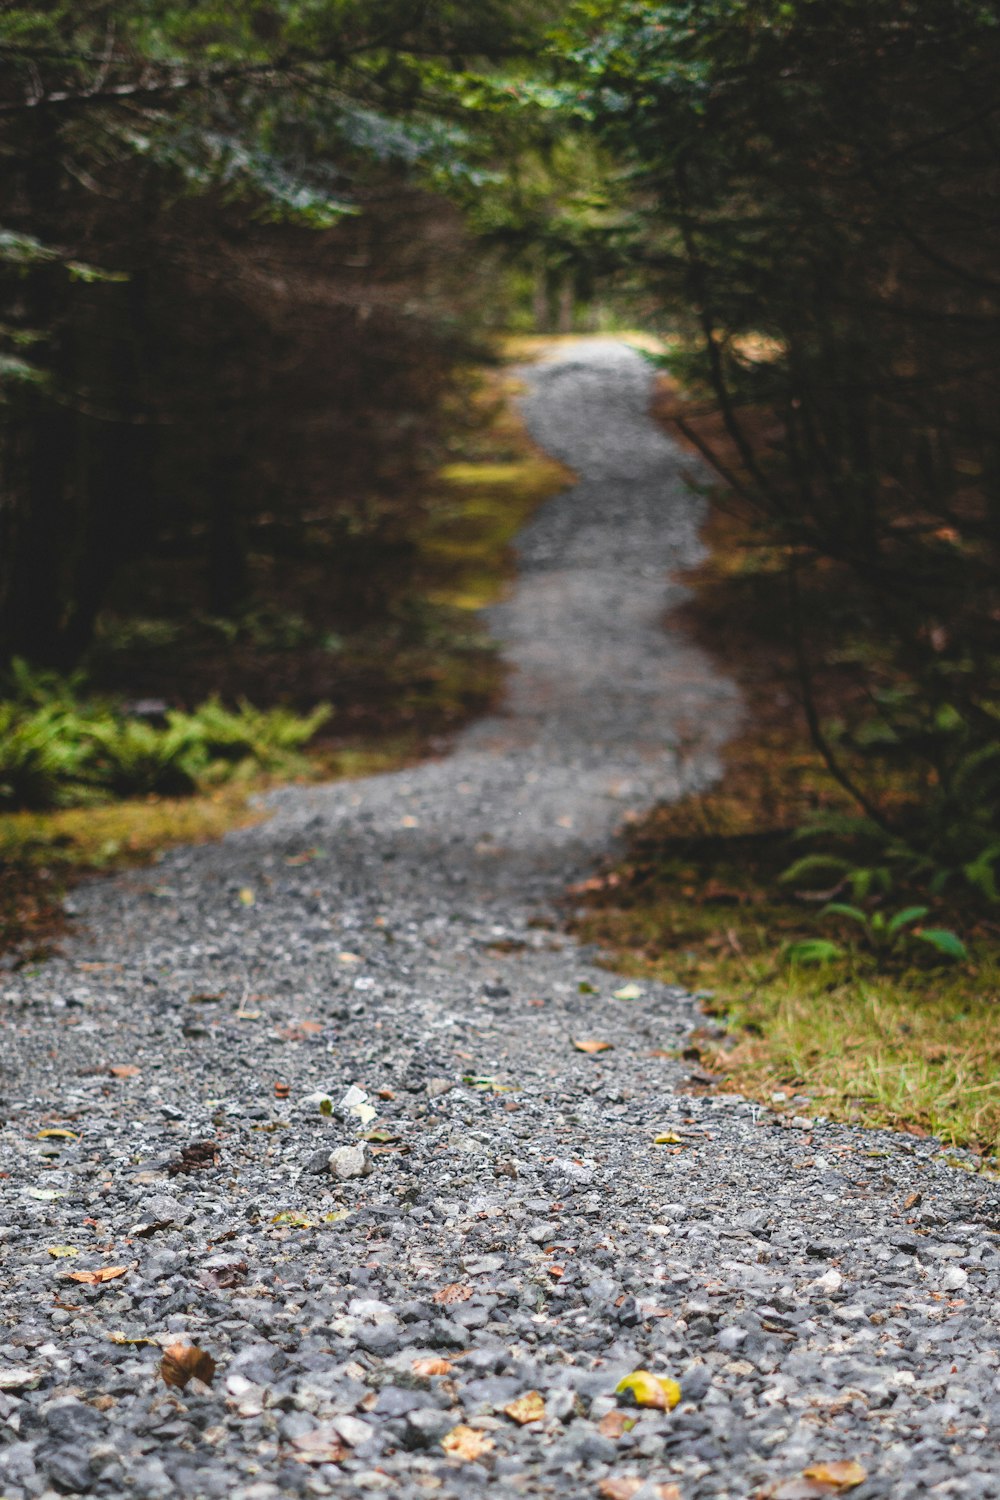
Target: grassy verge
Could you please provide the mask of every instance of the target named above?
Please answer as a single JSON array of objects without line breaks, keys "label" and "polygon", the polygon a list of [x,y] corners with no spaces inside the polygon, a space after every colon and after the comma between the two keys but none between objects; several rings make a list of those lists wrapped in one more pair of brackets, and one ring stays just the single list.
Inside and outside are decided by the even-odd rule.
[{"label": "grassy verge", "polygon": [[[821,918],[816,893],[791,891],[778,877],[805,851],[793,832],[817,811],[851,811],[797,721],[793,660],[768,608],[768,558],[755,545],[752,531],[723,496],[705,531],[712,555],[690,579],[695,597],[670,627],[690,629],[739,680],[748,703],[748,730],[729,748],[724,779],[713,791],[655,811],[632,829],[626,858],[575,890],[575,927],[584,940],[599,944],[619,971],[685,985],[701,995],[706,1021],[684,1050],[694,1069],[691,1087],[734,1091],[781,1110],[938,1136],[948,1146],[967,1148],[984,1168],[1000,1154],[1000,929],[996,913],[941,895],[928,922],[961,931],[969,951],[967,961],[946,963],[905,936],[890,951],[872,952],[865,934],[847,919]],[[840,960],[809,966],[791,961],[789,947],[819,937],[836,940],[845,955]],[[883,899],[886,917],[910,904],[912,893],[900,888]],[[665,389],[659,408],[669,427],[675,396]],[[832,671],[823,688],[835,708],[839,682]],[[708,437],[718,444],[720,423],[708,417]]]},{"label": "grassy verge", "polygon": [[[407,567],[392,583],[380,576],[381,605],[338,616],[335,636],[323,620],[291,623],[280,600],[243,623],[119,616],[106,629],[90,667],[101,687],[131,699],[152,693],[185,708],[225,682],[263,707],[276,702],[307,708],[323,697],[335,703],[330,725],[308,749],[308,765],[299,779],[341,779],[398,769],[442,748],[442,738],[494,702],[503,685],[503,666],[477,612],[501,596],[513,571],[510,542],[536,507],[572,480],[569,472],[533,446],[511,405],[512,380],[502,367],[484,373],[470,372],[463,411],[455,420],[450,450],[407,516]],[[258,795],[277,783],[274,776],[259,775],[186,797],[147,796],[100,805],[0,814],[0,950],[10,964],[36,958],[49,948],[61,929],[60,901],[68,885],[83,873],[148,862],[169,846],[212,840],[262,817]]]}]

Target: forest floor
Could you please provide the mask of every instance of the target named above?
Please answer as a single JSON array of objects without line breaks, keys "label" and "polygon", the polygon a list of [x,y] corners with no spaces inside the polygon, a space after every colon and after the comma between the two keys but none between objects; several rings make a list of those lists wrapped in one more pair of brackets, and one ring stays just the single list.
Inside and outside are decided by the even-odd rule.
[{"label": "forest floor", "polygon": [[[651,1500],[794,1500],[849,1491],[860,1500],[995,1494],[995,1302],[1000,1283],[1000,1187],[942,1163],[936,1142],[786,1113],[701,1089],[681,1051],[699,1015],[697,995],[654,979],[625,983],[560,929],[561,895],[615,845],[616,829],[654,802],[708,785],[741,718],[740,697],[703,650],[661,618],[684,591],[663,581],[698,560],[701,505],[683,481],[684,458],[648,417],[651,376],[639,355],[598,339],[564,347],[526,373],[525,417],[536,440],[579,477],[521,532],[518,583],[488,617],[512,670],[502,708],[462,733],[449,756],[383,776],[271,793],[269,820],[74,892],[74,934],[57,957],[4,977],[3,1286],[0,1296],[0,1481],[9,1500],[52,1493],[275,1500],[284,1495],[521,1496]],[[617,1385],[636,1369],[681,1382],[679,1391],[646,1379],[640,1408]]]}]

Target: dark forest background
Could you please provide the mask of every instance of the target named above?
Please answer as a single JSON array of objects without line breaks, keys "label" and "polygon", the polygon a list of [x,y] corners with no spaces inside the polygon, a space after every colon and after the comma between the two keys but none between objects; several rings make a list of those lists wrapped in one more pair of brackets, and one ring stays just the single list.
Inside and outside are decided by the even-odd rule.
[{"label": "dark forest background", "polygon": [[[68,672],[84,662],[95,685],[188,707],[212,691],[231,704],[244,692],[303,708],[323,695],[323,670],[344,630],[398,607],[419,553],[413,529],[426,512],[426,483],[480,417],[471,370],[500,329],[572,330],[638,320],[662,338],[680,397],[672,415],[715,467],[736,531],[716,610],[783,650],[813,743],[853,811],[827,819],[807,877],[850,871],[855,895],[900,877],[996,900],[1000,836],[998,214],[1000,29],[993,8],[966,0],[776,3],[495,0],[472,9],[404,0],[7,7],[0,21],[0,342],[0,661]],[[246,642],[286,653],[269,678]]]}]

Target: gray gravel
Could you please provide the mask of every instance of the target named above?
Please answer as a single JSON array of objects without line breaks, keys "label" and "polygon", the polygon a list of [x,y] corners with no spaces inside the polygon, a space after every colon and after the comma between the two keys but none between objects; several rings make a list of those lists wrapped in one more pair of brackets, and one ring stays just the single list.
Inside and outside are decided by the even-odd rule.
[{"label": "gray gravel", "polygon": [[[522,537],[520,582],[492,621],[516,669],[504,713],[471,729],[446,760],[370,781],[278,793],[268,823],[76,893],[77,934],[59,959],[4,977],[0,1374],[0,1494],[269,1499],[286,1494],[588,1497],[610,1478],[632,1478],[640,1500],[744,1498],[821,1460],[858,1459],[869,1473],[856,1498],[1000,1495],[996,1448],[1000,1193],[941,1161],[936,1143],[827,1125],[802,1098],[790,1118],[732,1098],[690,1097],[683,1062],[653,1055],[677,1047],[698,1011],[691,997],[648,983],[635,996],[557,929],[557,898],[608,849],[627,811],[707,781],[739,711],[734,691],[693,646],[661,626],[676,589],[663,576],[697,558],[699,507],[681,480],[678,456],[645,415],[650,381],[642,359],[615,343],[591,341],[529,371],[525,413],[537,440],[575,467],[581,482],[544,509]],[[614,1437],[615,1382],[637,1366],[680,1378],[684,1401]],[[200,1345],[218,1362],[213,1381],[169,1388],[157,1373],[164,1345]],[[531,1390],[544,1396],[544,1417],[520,1427],[504,1408]],[[451,1457],[440,1441],[459,1424],[474,1430],[478,1459]],[[67,1274],[123,1266],[126,1274],[89,1286]],[[589,1037],[615,1044],[592,1058],[571,1045]]]}]

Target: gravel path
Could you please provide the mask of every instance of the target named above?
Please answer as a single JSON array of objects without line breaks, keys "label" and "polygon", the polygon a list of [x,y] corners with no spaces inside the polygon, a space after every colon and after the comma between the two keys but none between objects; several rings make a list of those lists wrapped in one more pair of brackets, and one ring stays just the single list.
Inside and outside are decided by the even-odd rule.
[{"label": "gravel path", "polygon": [[[266,1500],[285,1495],[497,1496],[744,1500],[764,1485],[782,1500],[825,1492],[796,1476],[816,1461],[858,1461],[869,1474],[854,1497],[995,1496],[1000,1199],[995,1186],[940,1163],[935,1143],[798,1118],[779,1118],[737,1099],[687,1096],[684,1064],[670,1057],[696,1014],[692,999],[662,986],[623,987],[546,917],[567,883],[591,867],[628,811],[703,782],[739,713],[733,690],[693,647],[662,629],[666,573],[696,558],[699,509],[678,478],[678,456],[645,415],[650,381],[641,358],[612,342],[591,341],[529,371],[525,414],[538,441],[574,467],[581,481],[540,513],[522,538],[520,583],[492,621],[516,669],[504,713],[471,729],[446,760],[370,781],[279,793],[269,823],[77,892],[78,934],[61,958],[5,978],[0,1331],[0,1493],[11,1500],[51,1493]],[[613,1395],[617,1381],[637,1366],[680,1379],[684,1399],[672,1412],[630,1411]],[[158,1373],[164,1346],[201,1346],[218,1364],[210,1384],[166,1385]],[[584,1038],[614,1043],[593,1057],[571,1045]],[[101,1283],[68,1277],[124,1268]]]}]

